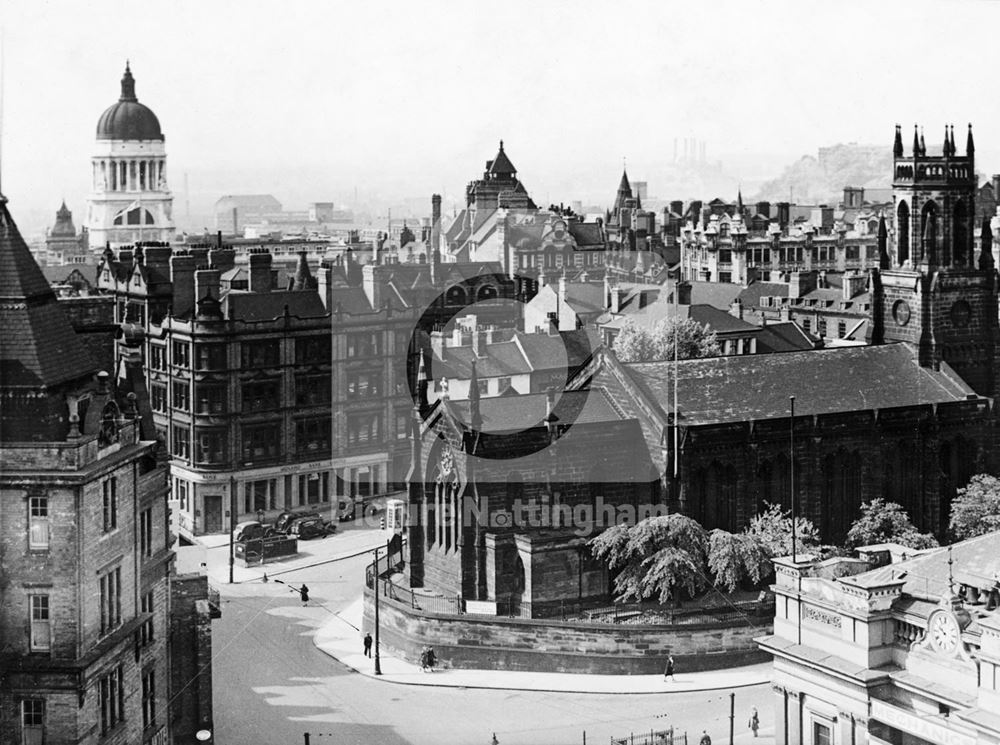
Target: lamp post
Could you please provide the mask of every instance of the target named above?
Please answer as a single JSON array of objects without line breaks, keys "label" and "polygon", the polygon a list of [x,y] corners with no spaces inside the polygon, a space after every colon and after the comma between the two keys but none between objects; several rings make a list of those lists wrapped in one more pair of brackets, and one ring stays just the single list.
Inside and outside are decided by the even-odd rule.
[{"label": "lamp post", "polygon": [[789,429],[790,485],[791,519],[791,539],[792,559],[793,563],[797,561],[796,495],[795,483],[794,446],[794,427],[795,405],[795,395],[790,396],[790,420]]},{"label": "lamp post", "polygon": [[375,634],[374,644],[375,648],[374,667],[374,674],[378,676],[382,675],[380,663],[380,631],[379,598],[380,593],[379,582],[379,552],[380,548],[376,548],[373,553],[375,558],[374,564],[373,585],[375,599],[374,600],[374,612]]},{"label": "lamp post", "polygon": [[230,477],[230,504],[229,539],[229,582],[231,585],[234,581],[234,563],[235,559],[234,552],[235,512],[236,506],[236,482],[235,477]]}]

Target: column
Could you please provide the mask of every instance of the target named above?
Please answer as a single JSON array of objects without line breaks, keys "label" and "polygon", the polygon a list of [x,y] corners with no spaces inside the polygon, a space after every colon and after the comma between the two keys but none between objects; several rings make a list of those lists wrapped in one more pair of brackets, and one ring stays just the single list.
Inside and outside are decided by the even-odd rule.
[{"label": "column", "polygon": [[803,696],[800,692],[788,691],[787,694],[788,708],[787,727],[787,745],[805,745],[803,738]]},{"label": "column", "polygon": [[775,738],[775,745],[788,745],[788,707],[789,703],[787,693],[781,686],[774,686],[772,690],[774,695],[774,716]]}]

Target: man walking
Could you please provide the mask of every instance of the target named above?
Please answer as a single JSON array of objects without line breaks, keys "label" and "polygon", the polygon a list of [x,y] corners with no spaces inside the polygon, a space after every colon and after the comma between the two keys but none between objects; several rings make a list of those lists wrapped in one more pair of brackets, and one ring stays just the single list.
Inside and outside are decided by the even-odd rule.
[{"label": "man walking", "polygon": [[703,734],[699,742],[699,745],[711,745],[712,743],[711,739],[706,730],[703,730]]},{"label": "man walking", "polygon": [[371,657],[372,637],[370,633],[366,633],[366,634],[363,640],[364,654],[367,657]]},{"label": "man walking", "polygon": [[759,718],[757,708],[752,706],[752,710],[749,722],[749,727],[752,731],[755,738],[758,736],[759,722]]}]

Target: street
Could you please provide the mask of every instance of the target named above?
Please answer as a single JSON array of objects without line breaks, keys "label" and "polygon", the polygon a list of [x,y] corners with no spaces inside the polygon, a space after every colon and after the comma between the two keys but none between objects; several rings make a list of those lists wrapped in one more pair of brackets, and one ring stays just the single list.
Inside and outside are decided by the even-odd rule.
[{"label": "street", "polygon": [[[587,743],[606,743],[612,737],[668,728],[687,731],[693,745],[705,727],[717,745],[729,742],[729,693],[725,691],[631,695],[604,695],[456,689],[386,683],[355,673],[314,647],[311,636],[320,624],[359,597],[366,555],[287,572],[265,584],[258,581],[222,587],[223,615],[214,625],[214,694],[217,743],[302,744],[305,731],[311,733],[313,743],[409,745],[488,744],[494,732],[500,745],[579,745],[586,730]],[[761,716],[761,743],[771,742],[773,713],[769,685],[736,690],[736,744],[755,741],[745,725],[751,706],[756,706]],[[304,608],[292,588],[305,583],[310,587],[310,604]]]}]

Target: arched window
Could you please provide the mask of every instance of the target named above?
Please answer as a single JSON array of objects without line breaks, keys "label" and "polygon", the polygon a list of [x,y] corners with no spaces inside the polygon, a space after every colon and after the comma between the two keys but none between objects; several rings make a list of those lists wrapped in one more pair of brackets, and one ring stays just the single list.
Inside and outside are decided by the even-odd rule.
[{"label": "arched window", "polygon": [[906,201],[901,201],[897,211],[897,264],[902,265],[910,259],[910,211]]},{"label": "arched window", "polygon": [[140,225],[140,216],[144,216],[144,222],[141,224],[150,225],[156,224],[150,211],[137,206],[129,209],[120,211],[115,217],[113,223],[115,225]]},{"label": "arched window", "polygon": [[467,297],[465,289],[460,286],[454,286],[449,288],[446,295],[447,301],[449,305],[458,305],[463,306],[467,304]]},{"label": "arched window", "polygon": [[963,266],[971,263],[972,254],[971,247],[971,234],[969,228],[969,217],[964,203],[960,200],[955,205],[953,215],[953,260],[956,265]]},{"label": "arched window", "polygon": [[485,284],[477,290],[477,301],[486,301],[497,297],[497,288],[491,284]]}]

